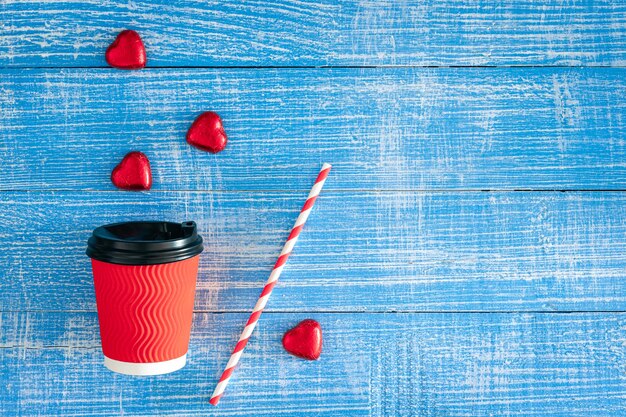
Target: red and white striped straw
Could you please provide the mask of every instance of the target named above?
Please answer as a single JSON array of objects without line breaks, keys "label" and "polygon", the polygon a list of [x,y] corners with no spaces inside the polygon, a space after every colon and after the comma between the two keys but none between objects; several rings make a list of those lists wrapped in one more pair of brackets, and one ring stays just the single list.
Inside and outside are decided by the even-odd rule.
[{"label": "red and white striped straw", "polygon": [[217,405],[231,377],[235,367],[239,361],[243,351],[263,311],[275,285],[280,276],[285,264],[295,245],[306,221],[331,169],[331,165],[324,163],[303,207],[278,258],[254,308],[222,374],[209,402],[213,405]]}]

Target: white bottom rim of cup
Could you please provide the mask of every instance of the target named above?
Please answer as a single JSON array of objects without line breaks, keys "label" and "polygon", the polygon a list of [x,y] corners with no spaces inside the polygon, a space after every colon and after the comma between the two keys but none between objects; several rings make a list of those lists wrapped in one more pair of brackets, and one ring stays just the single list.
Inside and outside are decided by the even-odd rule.
[{"label": "white bottom rim of cup", "polygon": [[186,363],[186,358],[187,354],[180,357],[170,360],[160,362],[144,363],[125,362],[112,359],[105,356],[104,359],[104,365],[111,371],[123,374],[139,376],[158,375],[170,373],[180,369],[184,367]]}]

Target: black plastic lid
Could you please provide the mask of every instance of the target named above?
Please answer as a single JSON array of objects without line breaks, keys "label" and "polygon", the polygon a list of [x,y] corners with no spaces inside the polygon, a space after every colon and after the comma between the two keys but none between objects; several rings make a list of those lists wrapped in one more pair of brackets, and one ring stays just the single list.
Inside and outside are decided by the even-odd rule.
[{"label": "black plastic lid", "polygon": [[174,262],[190,258],[201,253],[203,249],[201,237],[197,234],[195,222],[191,221],[180,223],[157,221],[142,221],[138,222],[127,222],[111,224],[96,228],[88,241],[88,247],[86,253],[91,258],[110,263],[129,265],[139,265],[160,264]]}]

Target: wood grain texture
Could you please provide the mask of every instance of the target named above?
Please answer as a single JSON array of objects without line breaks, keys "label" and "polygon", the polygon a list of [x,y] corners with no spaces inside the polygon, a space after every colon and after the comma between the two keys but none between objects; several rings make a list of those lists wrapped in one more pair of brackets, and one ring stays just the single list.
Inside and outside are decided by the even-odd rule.
[{"label": "wood grain texture", "polygon": [[[619,192],[575,192],[563,193],[481,192],[437,193],[323,192],[267,308],[276,311],[511,311],[626,310],[626,194]],[[0,254],[1,310],[95,310],[90,263],[85,254],[86,242],[93,228],[106,223],[136,219],[195,220],[206,243],[201,259],[196,309],[203,311],[249,311],[259,294],[307,193],[303,193],[73,192],[0,192],[0,235],[5,243]],[[334,170],[328,181],[342,174]]]},{"label": "wood grain texture", "polygon": [[177,1],[159,0],[148,2],[123,1],[81,2],[63,0],[27,1],[2,0],[0,4],[0,66],[105,66],[104,51],[120,29],[137,29],[142,34],[148,50],[148,66],[229,66],[420,65],[446,66],[453,65],[623,65],[626,61],[626,3],[613,0],[552,0],[543,2],[510,0],[483,3],[471,0],[383,1],[318,0],[314,1]]},{"label": "wood grain texture", "polygon": [[[154,190],[306,190],[322,162],[333,163],[336,174],[327,189],[413,190],[430,189],[626,189],[626,69],[324,69],[290,70],[154,70],[130,73],[113,70],[0,70],[0,190],[77,189],[114,190],[108,178],[113,168],[129,150],[142,150],[153,162]],[[194,149],[185,142],[185,133],[195,117],[206,109],[221,113],[230,141],[225,151],[214,156]]]},{"label": "wood grain texture", "polygon": [[[158,377],[130,377],[111,373],[103,367],[95,313],[0,313],[0,375],[6,385],[0,392],[0,412],[4,415],[144,415],[199,416],[219,415],[240,416],[338,416],[543,416],[617,416],[626,413],[624,368],[626,339],[626,319],[623,314],[588,313],[582,314],[271,314],[264,315],[222,402],[217,409],[208,404],[208,397],[246,318],[246,314],[195,314],[188,365],[180,372]],[[308,362],[292,357],[283,351],[280,340],[284,331],[306,317],[313,317],[322,324],[324,332],[324,350],[319,362]]]},{"label": "wood grain texture", "polygon": [[[626,68],[626,36],[626,2],[617,0],[479,1],[469,0],[341,1],[150,1],[0,0],[0,415],[49,416],[466,416],[626,416],[626,183]],[[109,372],[103,367],[89,260],[83,252],[91,229],[104,223],[145,218],[197,221],[207,244],[201,262],[189,362],[182,371],[159,377],[133,378]],[[334,169],[219,408],[210,407],[207,400],[322,162],[333,163]],[[105,68],[104,51],[120,29],[138,29],[147,45],[149,70],[129,73]],[[108,182],[112,167],[130,150],[144,151],[152,161],[155,184],[151,193],[120,192]],[[189,147],[183,137],[193,118],[206,109],[221,113],[231,142],[223,153],[212,156]],[[280,344],[282,333],[306,317],[321,321],[325,340],[321,361],[310,363],[286,355]]]}]

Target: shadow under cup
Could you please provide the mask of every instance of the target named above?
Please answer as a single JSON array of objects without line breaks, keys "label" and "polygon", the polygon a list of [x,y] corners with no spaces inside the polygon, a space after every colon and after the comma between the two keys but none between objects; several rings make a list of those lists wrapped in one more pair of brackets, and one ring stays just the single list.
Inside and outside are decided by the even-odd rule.
[{"label": "shadow under cup", "polygon": [[175,371],[185,366],[191,330],[199,255],[203,250],[202,239],[197,233],[195,222],[176,223],[153,221],[119,223],[102,226],[95,229],[88,242],[87,254],[92,260],[92,265],[101,338],[105,366],[115,372],[132,375],[157,375]]}]

